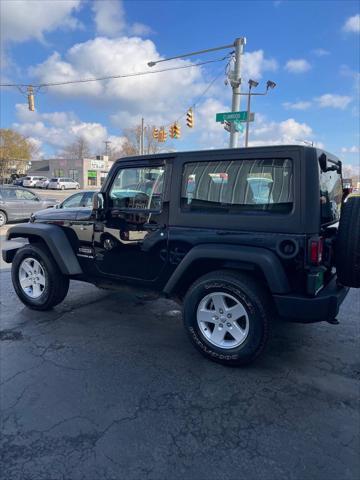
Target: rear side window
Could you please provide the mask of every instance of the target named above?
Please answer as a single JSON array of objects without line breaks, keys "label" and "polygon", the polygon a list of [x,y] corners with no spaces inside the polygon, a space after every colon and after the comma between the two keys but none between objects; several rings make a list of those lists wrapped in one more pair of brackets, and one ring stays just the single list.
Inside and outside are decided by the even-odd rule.
[{"label": "rear side window", "polygon": [[188,163],[184,165],[182,183],[181,205],[183,211],[195,211],[223,213],[240,213],[244,211],[274,211],[280,213],[287,213],[292,210],[293,202],[293,167],[291,159],[254,159],[250,160],[244,160]]},{"label": "rear side window", "polygon": [[56,182],[59,180],[56,178],[51,178],[50,182]]},{"label": "rear side window", "polygon": [[320,171],[320,196],[321,218],[321,224],[325,224],[335,222],[339,220],[342,201],[343,191],[341,176],[337,171],[330,171],[324,172]]}]

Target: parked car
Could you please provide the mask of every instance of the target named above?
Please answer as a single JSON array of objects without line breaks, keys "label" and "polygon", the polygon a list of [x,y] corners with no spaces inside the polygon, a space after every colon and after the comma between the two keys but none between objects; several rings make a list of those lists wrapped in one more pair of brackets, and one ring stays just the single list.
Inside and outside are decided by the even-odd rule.
[{"label": "parked car", "polygon": [[[9,241],[3,249],[3,261],[12,264],[12,277],[14,288],[20,300],[28,307],[37,310],[47,310],[60,303],[67,295],[70,278],[86,281],[105,288],[125,285],[134,289],[150,289],[182,303],[185,330],[194,346],[207,358],[228,365],[240,365],[252,362],[264,350],[274,315],[289,321],[306,323],[325,321],[335,325],[338,310],[350,287],[360,287],[360,197],[353,197],[343,204],[342,163],[336,156],[316,148],[292,145],[160,154],[123,158],[114,164],[100,192],[94,195],[92,208],[51,209],[50,218],[35,214],[32,222],[11,227],[6,235]],[[31,244],[22,246],[10,240],[26,236]]]},{"label": "parked car", "polygon": [[0,226],[5,225],[8,221],[19,220],[25,220],[30,218],[31,214],[39,210],[55,206],[59,202],[54,199],[45,199],[38,196],[31,191],[21,187],[9,186],[2,185],[0,188]]},{"label": "parked car", "polygon": [[68,189],[78,189],[80,188],[80,184],[76,181],[70,178],[64,177],[54,177],[56,178],[51,178],[48,185],[48,189],[59,189],[63,190]]},{"label": "parked car", "polygon": [[37,182],[41,180],[46,180],[46,177],[38,176],[26,176],[23,181],[23,186],[28,188],[35,187]]},{"label": "parked car", "polygon": [[15,186],[23,186],[23,182],[25,178],[25,174],[24,176],[20,176],[14,179],[12,183]]},{"label": "parked car", "polygon": [[[47,208],[36,212],[30,217],[30,222],[44,222],[48,221],[52,218],[58,219],[59,215],[59,209],[64,210],[65,218],[69,219],[76,218],[76,214],[79,210],[85,209],[89,210],[89,216],[92,209],[93,198],[96,192],[94,191],[85,191],[76,193],[68,197],[62,202],[58,204],[52,209]],[[69,211],[65,212],[65,210],[69,210],[71,208],[74,213],[74,217],[71,217]]]},{"label": "parked car", "polygon": [[49,179],[45,177],[45,178],[38,180],[35,185],[36,188],[47,189],[50,181]]}]

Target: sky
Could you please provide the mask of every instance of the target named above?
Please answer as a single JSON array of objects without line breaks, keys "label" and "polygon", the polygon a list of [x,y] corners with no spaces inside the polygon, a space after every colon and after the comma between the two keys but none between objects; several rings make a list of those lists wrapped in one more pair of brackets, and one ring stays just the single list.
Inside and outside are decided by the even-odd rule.
[{"label": "sky", "polygon": [[[151,70],[147,62],[214,47],[233,44],[236,37],[246,37],[241,73],[243,91],[247,91],[247,83],[250,78],[260,83],[255,91],[263,92],[269,79],[278,85],[266,95],[251,98],[255,120],[250,127],[250,145],[260,145],[311,142],[337,155],[356,172],[359,165],[359,94],[360,22],[359,1],[268,0],[264,1],[217,1],[57,0],[0,0],[1,14],[1,83],[37,84],[123,74]],[[120,148],[124,140],[124,130],[139,123],[143,116],[147,125],[166,126],[180,117],[182,138],[164,144],[164,148],[178,150],[222,148],[228,146],[228,134],[220,123],[215,122],[215,113],[231,111],[231,87],[226,85],[227,73],[233,64],[227,59],[209,64],[143,76],[72,85],[41,88],[35,95],[36,112],[28,111],[26,93],[15,87],[1,88],[1,128],[13,128],[32,140],[44,157],[57,155],[64,146],[79,136],[86,138],[95,154],[103,153],[105,140],[110,140],[113,148]],[[229,57],[232,48],[163,63],[151,69],[178,67]],[[195,128],[186,128],[183,116],[194,103]],[[239,147],[244,145],[244,136],[240,134]],[[242,111],[247,101],[242,97]]]}]

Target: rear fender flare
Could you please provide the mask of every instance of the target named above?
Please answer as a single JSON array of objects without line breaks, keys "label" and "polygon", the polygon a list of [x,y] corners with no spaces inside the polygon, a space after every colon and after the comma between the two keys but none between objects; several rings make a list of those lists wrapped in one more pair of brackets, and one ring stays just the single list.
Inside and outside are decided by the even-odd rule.
[{"label": "rear fender flare", "polygon": [[246,264],[255,266],[261,270],[266,280],[269,289],[272,293],[283,294],[290,292],[290,286],[282,265],[278,257],[271,251],[265,248],[257,247],[211,244],[204,244],[192,248],[182,260],[173,273],[164,288],[164,294],[169,295],[175,293],[183,275],[188,271],[196,260],[203,259],[209,259],[229,261],[239,261]]}]

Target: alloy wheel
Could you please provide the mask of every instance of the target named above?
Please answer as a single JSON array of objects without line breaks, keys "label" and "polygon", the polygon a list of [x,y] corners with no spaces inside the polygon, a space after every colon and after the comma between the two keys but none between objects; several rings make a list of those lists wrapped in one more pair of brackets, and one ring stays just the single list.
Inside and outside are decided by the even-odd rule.
[{"label": "alloy wheel", "polygon": [[22,289],[25,294],[32,299],[36,299],[40,297],[44,291],[46,286],[46,281],[45,274],[44,270],[39,261],[30,257],[26,257],[21,263],[19,267],[19,282]]},{"label": "alloy wheel", "polygon": [[224,292],[212,292],[204,297],[200,302],[197,311],[197,322],[200,330],[203,335],[209,342],[217,347],[224,349],[229,349],[237,347],[245,341],[249,332],[249,319],[247,311],[241,301],[229,294]]}]

